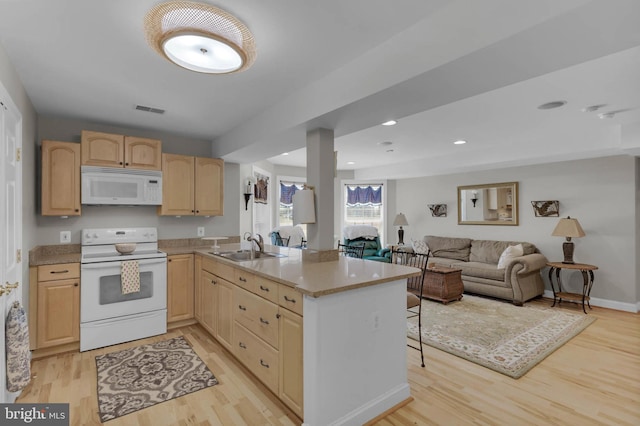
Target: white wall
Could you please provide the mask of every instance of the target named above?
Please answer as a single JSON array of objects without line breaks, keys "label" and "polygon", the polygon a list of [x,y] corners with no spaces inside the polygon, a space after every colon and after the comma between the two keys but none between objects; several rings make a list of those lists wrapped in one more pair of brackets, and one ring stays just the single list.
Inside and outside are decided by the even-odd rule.
[{"label": "white wall", "polygon": [[[397,180],[395,193],[389,192],[388,197],[389,206],[388,217],[392,218],[396,212],[403,211],[410,225],[405,227],[405,242],[428,235],[463,237],[478,239],[526,241],[534,243],[549,260],[562,260],[562,238],[550,236],[559,218],[552,217],[535,217],[530,200],[560,200],[560,217],[569,215],[578,219],[586,233],[585,237],[575,239],[574,261],[598,266],[591,295],[603,305],[621,309],[630,308],[619,304],[636,304],[640,299],[640,290],[638,262],[638,229],[640,221],[637,217],[640,180],[636,175],[636,165],[640,163],[631,155],[600,158],[439,176]],[[519,181],[519,226],[457,225],[457,186],[500,182]],[[448,205],[448,217],[431,217],[426,204],[443,203]],[[582,276],[578,273],[572,273],[563,278],[574,290],[582,287]]]}]

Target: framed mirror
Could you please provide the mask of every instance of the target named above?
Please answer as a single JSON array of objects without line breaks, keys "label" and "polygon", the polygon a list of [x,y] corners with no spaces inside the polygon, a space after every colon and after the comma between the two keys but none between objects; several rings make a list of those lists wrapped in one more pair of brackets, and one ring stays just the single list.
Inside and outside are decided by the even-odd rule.
[{"label": "framed mirror", "polygon": [[458,188],[458,224],[518,226],[518,182],[504,182],[500,183],[460,186]]}]

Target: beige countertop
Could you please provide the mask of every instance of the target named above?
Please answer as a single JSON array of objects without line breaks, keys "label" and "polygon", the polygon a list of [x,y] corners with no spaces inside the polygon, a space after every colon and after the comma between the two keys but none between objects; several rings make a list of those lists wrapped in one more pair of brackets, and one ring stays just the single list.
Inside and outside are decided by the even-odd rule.
[{"label": "beige countertop", "polygon": [[[286,285],[292,286],[302,293],[312,297],[316,297],[402,279],[420,274],[420,269],[405,266],[340,256],[336,261],[315,262],[302,260],[302,249],[265,245],[265,252],[278,252],[287,256],[236,262],[210,253],[212,249],[196,250],[197,254],[207,256],[218,261]],[[234,251],[240,248],[240,244],[220,244],[220,251]]]},{"label": "beige countertop", "polygon": [[[265,245],[265,251],[282,253],[287,257],[259,259],[237,262],[211,254],[212,250],[210,245],[202,245],[201,239],[187,239],[183,240],[168,240],[158,248],[170,255],[196,253],[289,286],[295,287],[302,293],[312,297],[316,297],[402,279],[420,274],[420,269],[340,256],[338,260],[320,262],[303,260],[301,249]],[[29,252],[29,265],[34,266],[80,262],[80,245],[57,245],[55,246],[38,246]],[[240,243],[220,244],[220,252],[240,250]]]}]

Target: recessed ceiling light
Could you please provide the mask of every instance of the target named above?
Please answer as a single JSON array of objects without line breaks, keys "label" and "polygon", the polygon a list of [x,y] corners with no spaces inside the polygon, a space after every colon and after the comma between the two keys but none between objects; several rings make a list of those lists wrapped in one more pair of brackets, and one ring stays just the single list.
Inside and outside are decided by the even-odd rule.
[{"label": "recessed ceiling light", "polygon": [[609,119],[614,117],[615,116],[615,112],[609,112],[607,113],[602,113],[597,116],[601,119]]},{"label": "recessed ceiling light", "polygon": [[568,102],[563,100],[562,100],[560,101],[554,101],[543,104],[538,106],[537,108],[541,110],[553,109],[558,108],[563,106]]},{"label": "recessed ceiling light", "polygon": [[398,123],[397,122],[396,120],[388,120],[390,121],[383,122],[382,125],[385,126],[392,126]]},{"label": "recessed ceiling light", "polygon": [[385,151],[389,153],[391,152],[394,152],[394,149],[389,149]]},{"label": "recessed ceiling light", "polygon": [[287,156],[290,154],[288,152],[285,152],[280,155]]},{"label": "recessed ceiling light", "polygon": [[465,144],[468,142],[464,140],[458,140],[454,142],[454,144],[459,145]]},{"label": "recessed ceiling light", "polygon": [[349,165],[353,165],[356,163],[353,161],[348,161],[347,164]]},{"label": "recessed ceiling light", "polygon": [[378,142],[378,145],[387,146],[391,145],[394,143],[390,141],[384,141],[382,142]]}]

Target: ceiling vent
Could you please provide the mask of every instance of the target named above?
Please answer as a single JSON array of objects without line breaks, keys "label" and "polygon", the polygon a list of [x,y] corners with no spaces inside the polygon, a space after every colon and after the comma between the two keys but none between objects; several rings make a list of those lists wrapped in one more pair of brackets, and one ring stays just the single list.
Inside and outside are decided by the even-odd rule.
[{"label": "ceiling vent", "polygon": [[159,114],[162,114],[166,111],[163,109],[155,108],[146,106],[138,105],[136,105],[135,109],[141,111]]}]

